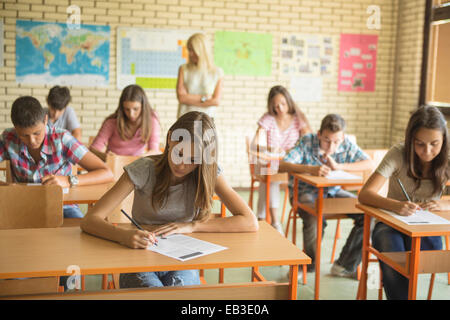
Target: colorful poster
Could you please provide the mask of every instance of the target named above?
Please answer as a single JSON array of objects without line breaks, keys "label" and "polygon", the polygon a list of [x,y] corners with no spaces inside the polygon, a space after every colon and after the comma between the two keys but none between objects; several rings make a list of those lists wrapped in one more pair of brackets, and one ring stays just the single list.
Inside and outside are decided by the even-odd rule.
[{"label": "colorful poster", "polygon": [[70,28],[64,23],[42,22],[34,21],[16,20],[16,81],[20,83],[37,84],[51,84],[96,87],[105,87],[109,85],[110,26],[88,25],[81,25],[75,29]]},{"label": "colorful poster", "polygon": [[214,50],[214,58],[215,64],[223,69],[226,75],[262,76],[270,76],[272,68],[272,35],[260,33],[232,32],[220,31],[215,33]]},{"label": "colorful poster", "polygon": [[186,42],[190,36],[199,31],[161,30],[138,28],[128,28],[120,27],[117,32],[117,87],[121,89],[130,84],[137,84],[144,88],[171,89],[175,89],[176,85],[179,66],[187,62],[188,54],[186,46]]},{"label": "colorful poster", "polygon": [[310,76],[314,77],[329,76],[333,73],[334,69],[333,57],[335,37],[318,35],[295,34],[285,35],[281,37],[280,52],[280,65],[279,74],[281,75],[306,77]]},{"label": "colorful poster", "polygon": [[338,91],[366,91],[371,92],[375,90],[376,63],[378,35],[345,34],[341,34],[340,55],[340,59],[338,79]]}]

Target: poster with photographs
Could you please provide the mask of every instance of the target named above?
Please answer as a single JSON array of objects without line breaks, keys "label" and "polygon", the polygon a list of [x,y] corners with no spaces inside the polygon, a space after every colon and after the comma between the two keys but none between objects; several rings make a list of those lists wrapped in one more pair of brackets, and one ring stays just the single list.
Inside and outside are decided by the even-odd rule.
[{"label": "poster with photographs", "polygon": [[378,35],[349,34],[341,34],[340,53],[340,59],[338,79],[338,91],[363,91],[370,92],[375,90],[376,63]]},{"label": "poster with photographs", "polygon": [[281,37],[280,54],[280,75],[299,76],[303,77],[308,76],[316,77],[321,76],[330,76],[333,72],[333,56],[335,44],[335,40],[332,36],[297,34],[289,34]]}]

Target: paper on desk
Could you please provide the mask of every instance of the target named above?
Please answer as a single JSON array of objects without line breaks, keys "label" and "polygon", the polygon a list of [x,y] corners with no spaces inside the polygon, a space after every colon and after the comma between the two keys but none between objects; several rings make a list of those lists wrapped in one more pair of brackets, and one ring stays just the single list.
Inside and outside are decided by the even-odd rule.
[{"label": "paper on desk", "polygon": [[446,224],[450,224],[450,221],[435,214],[427,210],[418,210],[413,214],[409,216],[403,216],[388,210],[380,209],[382,211],[403,222],[409,225],[427,225]]},{"label": "paper on desk", "polygon": [[333,170],[335,171],[331,171],[326,177],[327,179],[336,180],[362,180],[362,177],[349,173],[345,171],[339,170]]},{"label": "paper on desk", "polygon": [[228,248],[205,241],[194,238],[189,236],[178,234],[170,235],[166,238],[157,237],[158,241],[157,246],[153,245],[147,248],[148,250],[156,252],[181,261],[185,261],[202,256],[210,254],[227,249]]},{"label": "paper on desk", "polygon": [[[27,183],[28,186],[33,186],[42,185],[41,183]],[[68,194],[69,192],[69,188],[63,188],[63,194]]]}]

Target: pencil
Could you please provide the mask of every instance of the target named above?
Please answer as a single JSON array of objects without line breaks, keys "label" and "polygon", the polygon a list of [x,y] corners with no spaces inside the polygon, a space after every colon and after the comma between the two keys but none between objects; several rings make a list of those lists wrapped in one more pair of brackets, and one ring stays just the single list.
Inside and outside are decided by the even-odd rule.
[{"label": "pencil", "polygon": [[[121,211],[139,230],[146,231],[131,217],[130,217],[122,208]],[[153,244],[157,246],[157,242],[156,242]]]},{"label": "pencil", "polygon": [[412,202],[405,189],[402,183],[398,177],[397,180],[402,190],[402,191],[409,202]]}]

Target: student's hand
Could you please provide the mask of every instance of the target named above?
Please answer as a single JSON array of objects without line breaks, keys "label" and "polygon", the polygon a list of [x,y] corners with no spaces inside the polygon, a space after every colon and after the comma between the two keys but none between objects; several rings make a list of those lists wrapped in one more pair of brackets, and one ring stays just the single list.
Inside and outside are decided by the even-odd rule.
[{"label": "student's hand", "polygon": [[60,186],[64,188],[70,187],[69,178],[68,176],[51,175],[47,175],[42,178],[42,184],[45,185],[51,185],[55,184]]},{"label": "student's hand", "polygon": [[404,216],[408,216],[413,214],[417,211],[416,210],[420,209],[420,206],[415,203],[414,203],[407,201],[400,201],[399,203],[398,201],[397,207],[394,211],[400,215]]},{"label": "student's hand", "polygon": [[422,203],[420,203],[420,207],[425,210],[434,211],[441,211],[446,209],[444,208],[443,208],[440,202],[440,201],[433,200]]},{"label": "student's hand", "polygon": [[154,245],[157,241],[154,233],[152,232],[135,229],[128,229],[123,231],[123,235],[122,240],[120,243],[128,247],[135,249],[145,249],[149,246]]},{"label": "student's hand", "polygon": [[327,176],[330,171],[331,171],[331,168],[326,165],[320,165],[322,166],[317,166],[313,167],[313,171],[312,174],[316,176]]},{"label": "student's hand", "polygon": [[340,164],[339,164],[329,155],[323,155],[324,159],[323,160],[326,165],[332,169],[330,170],[339,170],[340,168]]},{"label": "student's hand", "polygon": [[171,234],[182,233],[191,233],[194,231],[193,228],[194,224],[192,222],[189,222],[185,223],[171,223],[163,225],[159,227],[153,231],[157,236],[159,235],[163,237],[165,237]]}]

